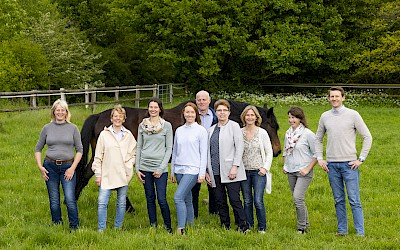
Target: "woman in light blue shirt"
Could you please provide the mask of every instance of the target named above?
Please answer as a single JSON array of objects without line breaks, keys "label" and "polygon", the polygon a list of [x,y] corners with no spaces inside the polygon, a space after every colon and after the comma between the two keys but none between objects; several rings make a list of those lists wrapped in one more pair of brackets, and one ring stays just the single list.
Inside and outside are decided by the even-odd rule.
[{"label": "woman in light blue shirt", "polygon": [[196,183],[200,183],[204,182],[207,163],[208,140],[206,129],[200,125],[200,119],[197,107],[194,103],[188,102],[184,107],[182,111],[182,116],[185,124],[176,129],[174,141],[172,157],[171,181],[173,182],[178,181],[178,187],[174,195],[174,200],[176,207],[178,226],[177,233],[183,235],[185,226],[186,224],[193,225],[194,221],[194,214],[191,190]]},{"label": "woman in light blue shirt", "polygon": [[307,128],[308,126],[303,110],[299,107],[291,107],[288,112],[288,120],[291,127],[286,131],[284,143],[285,146],[283,154],[283,159],[284,163],[283,172],[288,175],[288,179],[294,202],[296,208],[297,218],[297,231],[302,234],[306,233],[306,229],[310,226],[307,207],[305,203],[305,194],[313,178],[313,168],[317,162],[314,145],[315,139],[315,134]]}]

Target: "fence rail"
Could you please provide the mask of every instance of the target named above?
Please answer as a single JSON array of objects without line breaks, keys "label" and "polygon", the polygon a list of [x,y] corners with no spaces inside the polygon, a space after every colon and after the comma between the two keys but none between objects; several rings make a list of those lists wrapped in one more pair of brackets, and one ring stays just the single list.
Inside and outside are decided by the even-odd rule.
[{"label": "fence rail", "polygon": [[[69,106],[85,106],[86,108],[91,107],[94,113],[94,111],[96,104],[114,103],[128,101],[134,101],[135,107],[139,108],[140,104],[140,101],[149,99],[152,97],[159,97],[163,102],[173,103],[173,98],[177,95],[175,90],[179,90],[178,92],[186,94],[187,92],[187,87],[183,84],[156,84],[152,85],[144,85],[113,87],[93,88],[77,89],[69,89],[60,88],[60,90],[36,90],[21,92],[0,92],[0,99],[16,100],[15,99],[29,100],[29,107],[21,107],[5,109],[0,109],[0,112],[7,112],[31,110],[36,109],[49,108],[51,105],[51,97],[57,96],[61,99],[67,101],[67,95],[84,95],[84,102],[69,103]],[[99,101],[97,95],[100,94],[108,94],[113,92],[113,100],[105,101]],[[47,105],[40,106],[38,100],[44,97],[48,97]],[[121,95],[126,96],[130,91],[135,96],[127,96],[129,97],[121,100]],[[142,95],[144,91],[147,95]]]}]

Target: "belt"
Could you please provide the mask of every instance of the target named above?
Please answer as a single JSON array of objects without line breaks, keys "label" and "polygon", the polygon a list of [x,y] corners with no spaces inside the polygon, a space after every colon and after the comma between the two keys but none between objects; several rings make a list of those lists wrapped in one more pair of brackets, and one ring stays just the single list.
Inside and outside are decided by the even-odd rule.
[{"label": "belt", "polygon": [[63,160],[56,160],[52,159],[47,156],[44,158],[56,164],[57,165],[62,165],[68,163],[70,163],[74,161],[74,159],[67,160],[61,161]]}]

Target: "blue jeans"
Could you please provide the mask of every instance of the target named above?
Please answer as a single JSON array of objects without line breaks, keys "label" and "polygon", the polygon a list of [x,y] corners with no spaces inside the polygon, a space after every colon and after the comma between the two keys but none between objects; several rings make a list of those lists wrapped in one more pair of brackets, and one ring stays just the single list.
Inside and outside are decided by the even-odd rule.
[{"label": "blue jeans", "polygon": [[[246,181],[242,181],[241,186],[243,194],[244,202],[244,209],[246,217],[246,221],[250,227],[254,227],[253,202],[256,209],[256,213],[258,224],[258,230],[262,231],[266,231],[266,210],[264,204],[264,192],[266,185],[266,176],[261,176],[258,174],[259,170],[246,170],[246,175],[247,179]],[[254,189],[254,195],[252,194]]]},{"label": "blue jeans", "polygon": [[[98,230],[101,231],[105,230],[106,226],[107,216],[107,208],[109,199],[112,189],[105,189],[99,188],[98,205]],[[117,202],[116,216],[114,224],[114,230],[122,227],[123,222],[126,209],[126,198],[127,194],[128,186],[123,186],[112,190],[117,190],[117,195],[116,204]]]},{"label": "blue jeans", "polygon": [[150,221],[150,225],[157,226],[157,223],[156,200],[157,198],[159,204],[164,223],[167,229],[171,229],[171,222],[170,209],[167,200],[166,195],[168,176],[168,172],[163,173],[160,178],[156,178],[153,176],[153,172],[141,171],[145,176],[143,178],[145,182],[143,185],[144,187],[147,204],[148,217]]},{"label": "blue jeans", "polygon": [[176,210],[178,223],[178,229],[181,229],[185,227],[185,224],[192,225],[194,224],[194,211],[192,201],[192,196],[191,191],[195,184],[197,183],[198,175],[184,174],[175,174],[178,183],[178,187],[174,195],[174,201],[176,206]]},{"label": "blue jeans", "polygon": [[75,173],[70,181],[65,180],[64,175],[66,170],[71,167],[72,163],[57,165],[54,163],[45,159],[43,165],[48,172],[48,177],[50,178],[46,182],[48,193],[50,205],[50,209],[52,217],[52,221],[54,224],[58,224],[62,223],[62,219],[60,203],[60,182],[63,188],[64,196],[64,201],[67,207],[69,223],[70,228],[74,229],[78,228],[79,225],[78,210],[75,198],[76,175]]},{"label": "blue jeans", "polygon": [[329,170],[328,175],[330,184],[333,194],[335,202],[336,214],[338,222],[338,234],[348,234],[348,226],[346,208],[346,197],[344,187],[345,184],[349,202],[352,210],[354,225],[357,234],[363,236],[364,234],[364,221],[362,208],[360,200],[359,181],[359,169],[351,170],[351,166],[346,162],[329,162],[328,166]]}]

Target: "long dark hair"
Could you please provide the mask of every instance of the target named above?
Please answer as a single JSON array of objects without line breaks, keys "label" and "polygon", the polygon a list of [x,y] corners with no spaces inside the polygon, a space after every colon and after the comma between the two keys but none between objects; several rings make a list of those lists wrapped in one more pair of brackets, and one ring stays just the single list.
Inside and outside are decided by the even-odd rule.
[{"label": "long dark hair", "polygon": [[[160,110],[159,116],[163,118],[164,110],[161,100],[158,98],[154,97],[152,98],[148,101],[147,108],[148,108],[151,102],[155,102],[157,103]],[[150,116],[148,111],[147,109],[145,116],[145,117],[149,117]]]},{"label": "long dark hair", "polygon": [[299,107],[295,106],[289,109],[288,114],[290,114],[295,117],[299,119],[300,119],[300,121],[304,126],[304,127],[308,128],[308,124],[303,110]]}]

